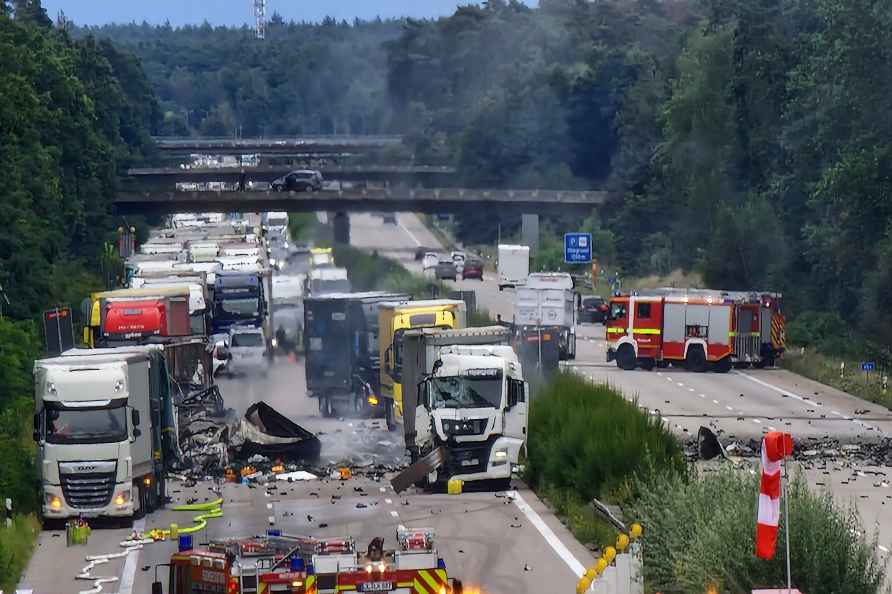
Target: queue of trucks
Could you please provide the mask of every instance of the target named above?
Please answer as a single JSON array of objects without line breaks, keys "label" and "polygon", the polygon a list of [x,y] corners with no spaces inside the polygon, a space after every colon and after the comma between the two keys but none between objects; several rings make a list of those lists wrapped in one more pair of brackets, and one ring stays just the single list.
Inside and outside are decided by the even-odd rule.
[{"label": "queue of trucks", "polygon": [[177,403],[212,388],[215,366],[212,334],[237,329],[263,342],[269,303],[264,281],[267,276],[258,232],[218,215],[175,215],[168,226],[155,232],[126,262],[122,288],[94,293],[82,304],[83,346],[34,362],[35,397],[34,438],[38,445],[38,467],[43,496],[42,515],[47,521],[79,517],[110,517],[129,522],[163,505],[166,498],[166,470],[185,462],[178,441]]}]

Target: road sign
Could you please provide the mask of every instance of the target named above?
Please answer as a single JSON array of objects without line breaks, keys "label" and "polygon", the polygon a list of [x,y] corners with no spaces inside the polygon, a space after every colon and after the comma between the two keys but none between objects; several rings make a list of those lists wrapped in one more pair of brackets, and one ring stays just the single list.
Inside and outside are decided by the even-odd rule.
[{"label": "road sign", "polygon": [[44,312],[44,320],[45,342],[47,354],[53,356],[61,353],[74,347],[73,328],[72,311],[66,307],[64,308],[58,308]]},{"label": "road sign", "polygon": [[565,263],[571,264],[590,263],[592,260],[592,237],[590,233],[568,233],[564,235]]},{"label": "road sign", "polygon": [[863,371],[868,372],[874,371],[876,366],[875,367],[875,362],[869,361],[867,362],[862,362],[861,367]]}]

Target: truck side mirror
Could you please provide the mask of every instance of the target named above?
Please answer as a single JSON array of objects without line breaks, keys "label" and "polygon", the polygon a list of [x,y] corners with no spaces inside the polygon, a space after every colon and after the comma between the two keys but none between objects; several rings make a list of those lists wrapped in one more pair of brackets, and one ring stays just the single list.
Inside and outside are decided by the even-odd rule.
[{"label": "truck side mirror", "polygon": [[392,376],[393,372],[393,365],[392,361],[393,355],[392,345],[385,348],[384,359],[384,367],[387,374]]},{"label": "truck side mirror", "polygon": [[[131,409],[131,420],[134,427],[138,427],[140,424],[140,418],[139,411],[135,409]],[[136,431],[133,432],[136,434]]]},{"label": "truck side mirror", "polygon": [[32,437],[35,442],[40,442],[40,417],[38,413],[33,416],[33,432]]}]

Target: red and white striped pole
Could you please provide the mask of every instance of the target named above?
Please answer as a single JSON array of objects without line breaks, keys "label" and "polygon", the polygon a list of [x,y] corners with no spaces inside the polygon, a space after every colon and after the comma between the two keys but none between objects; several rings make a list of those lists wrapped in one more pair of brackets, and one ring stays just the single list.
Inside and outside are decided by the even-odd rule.
[{"label": "red and white striped pole", "polygon": [[[781,482],[781,468],[783,460],[793,453],[793,442],[791,434],[780,432],[769,432],[763,437],[761,456],[761,475],[756,536],[756,556],[762,559],[770,560],[774,557],[780,514]],[[788,586],[790,588],[789,527],[789,517],[786,518],[787,526],[786,535]]]}]

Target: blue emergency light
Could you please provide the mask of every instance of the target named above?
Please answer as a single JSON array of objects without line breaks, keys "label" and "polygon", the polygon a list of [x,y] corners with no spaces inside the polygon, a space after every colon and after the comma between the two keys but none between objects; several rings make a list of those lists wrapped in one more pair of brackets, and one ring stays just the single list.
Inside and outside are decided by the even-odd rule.
[{"label": "blue emergency light", "polygon": [[178,551],[181,552],[185,551],[192,550],[193,546],[192,535],[188,534],[186,535],[180,535],[178,538]]},{"label": "blue emergency light", "polygon": [[281,530],[279,529],[267,529],[267,536],[272,537],[281,537]]},{"label": "blue emergency light", "polygon": [[291,558],[290,563],[290,570],[294,572],[303,572],[305,568],[304,559],[298,556],[296,556]]}]

